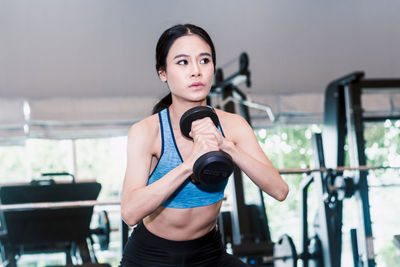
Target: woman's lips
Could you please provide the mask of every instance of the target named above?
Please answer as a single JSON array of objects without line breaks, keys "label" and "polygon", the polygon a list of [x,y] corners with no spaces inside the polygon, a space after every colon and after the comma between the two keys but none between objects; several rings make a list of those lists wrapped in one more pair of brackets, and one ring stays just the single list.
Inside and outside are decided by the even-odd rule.
[{"label": "woman's lips", "polygon": [[200,82],[196,82],[192,83],[189,87],[197,87],[204,86],[204,84]]}]

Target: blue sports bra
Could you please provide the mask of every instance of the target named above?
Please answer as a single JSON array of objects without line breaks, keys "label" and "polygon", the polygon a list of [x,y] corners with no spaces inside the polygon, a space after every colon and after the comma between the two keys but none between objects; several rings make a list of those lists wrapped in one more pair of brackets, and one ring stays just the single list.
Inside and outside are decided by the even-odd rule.
[{"label": "blue sports bra", "polygon": [[[221,200],[224,195],[224,191],[228,181],[227,180],[215,185],[193,184],[188,177],[184,182],[161,206],[181,209],[205,206],[213,204]],[[148,185],[160,179],[169,172],[181,164],[183,161],[179,151],[177,147],[170,120],[169,111],[167,107],[158,113],[159,117],[162,140],[162,147],[160,159],[150,176],[148,180]],[[220,126],[218,128],[223,135],[223,132]]]}]

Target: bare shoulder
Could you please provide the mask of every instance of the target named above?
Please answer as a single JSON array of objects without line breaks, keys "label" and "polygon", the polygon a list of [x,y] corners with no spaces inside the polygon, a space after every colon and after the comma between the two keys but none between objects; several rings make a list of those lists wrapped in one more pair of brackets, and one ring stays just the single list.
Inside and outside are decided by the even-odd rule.
[{"label": "bare shoulder", "polygon": [[244,134],[248,134],[250,130],[252,133],[252,129],[251,127],[243,117],[238,114],[236,114],[224,111],[219,109],[215,109],[221,124],[221,126],[225,133],[227,137],[231,137],[232,139],[236,139],[240,137],[240,136]]},{"label": "bare shoulder", "polygon": [[238,114],[227,112],[223,110],[217,109],[215,109],[216,112],[221,123],[224,123],[228,125],[232,124],[234,125],[238,123],[241,124],[248,124],[246,120],[241,116]]},{"label": "bare shoulder", "polygon": [[145,146],[149,149],[156,143],[155,141],[159,135],[159,119],[157,114],[154,114],[132,125],[129,130],[128,137],[128,143]]},{"label": "bare shoulder", "polygon": [[135,135],[145,134],[148,135],[157,132],[159,127],[158,126],[158,115],[154,114],[138,122],[137,122],[131,126],[129,131],[128,136]]}]

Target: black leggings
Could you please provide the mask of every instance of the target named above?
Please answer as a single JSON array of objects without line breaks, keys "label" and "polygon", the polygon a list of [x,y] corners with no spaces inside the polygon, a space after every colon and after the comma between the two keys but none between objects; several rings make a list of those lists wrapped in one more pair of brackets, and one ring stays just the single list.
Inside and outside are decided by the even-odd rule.
[{"label": "black leggings", "polygon": [[221,241],[221,236],[218,230],[214,229],[202,237],[193,240],[185,241],[173,241],[162,238],[153,234],[147,230],[143,223],[139,223],[130,237],[125,247],[120,266],[123,267],[182,267],[186,266],[195,267],[240,267],[249,266],[237,258],[227,253]]}]

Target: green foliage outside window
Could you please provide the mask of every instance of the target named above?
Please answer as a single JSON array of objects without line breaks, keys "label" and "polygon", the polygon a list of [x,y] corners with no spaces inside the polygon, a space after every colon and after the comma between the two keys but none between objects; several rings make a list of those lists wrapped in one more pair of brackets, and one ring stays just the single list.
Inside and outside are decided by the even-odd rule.
[{"label": "green foliage outside window", "polygon": [[[255,131],[262,147],[277,169],[308,167],[312,161],[311,138],[312,134],[321,130],[319,126],[314,125],[310,126],[281,127],[267,130],[263,129]],[[399,187],[371,187],[370,191],[371,217],[373,223],[374,245],[378,266],[397,266],[400,259],[398,252],[393,243],[393,235],[400,233],[398,227],[400,223],[400,206],[393,201],[400,192]],[[302,175],[287,175],[283,177],[289,185],[290,191],[287,199],[283,202],[279,202],[265,194],[266,207],[272,239],[276,241],[282,233],[287,233],[293,237],[297,248],[300,248],[301,235],[300,206],[300,186]],[[400,166],[400,121],[387,121],[382,124],[366,124],[364,131],[367,165],[378,166]],[[353,225],[354,221],[358,219],[355,205],[353,199],[344,201],[343,249],[342,266],[351,266],[351,248],[349,244],[349,230]],[[369,184],[374,185],[400,183],[400,178],[399,170],[371,171],[368,180]],[[312,232],[312,226],[313,215],[316,209],[316,200],[310,187],[308,206],[309,210],[309,228]]]},{"label": "green foliage outside window", "polygon": [[25,181],[26,172],[27,170],[27,166],[26,162],[27,158],[25,151],[25,147],[21,146],[0,146],[0,182],[1,184],[21,182]]},{"label": "green foliage outside window", "polygon": [[[313,133],[321,133],[321,127],[317,125],[308,126],[300,125],[298,126],[284,126],[266,130],[263,129],[255,131],[261,146],[266,154],[277,169],[300,168],[310,167],[313,151],[312,152],[311,140]],[[264,196],[272,239],[276,241],[282,234],[286,233],[292,236],[295,240],[300,245],[301,232],[300,207],[299,203],[300,199],[299,188],[303,178],[302,175],[285,175],[283,177],[289,186],[289,194],[287,198],[283,203],[275,200],[266,194]],[[311,213],[315,208],[315,203],[310,202],[311,208]],[[309,198],[313,198],[312,194]]]}]

